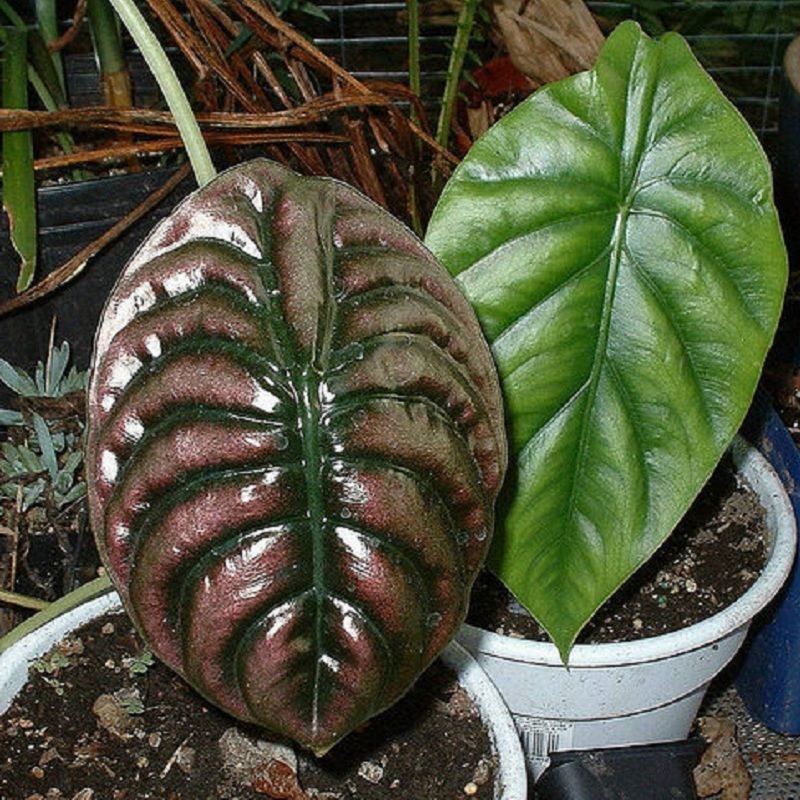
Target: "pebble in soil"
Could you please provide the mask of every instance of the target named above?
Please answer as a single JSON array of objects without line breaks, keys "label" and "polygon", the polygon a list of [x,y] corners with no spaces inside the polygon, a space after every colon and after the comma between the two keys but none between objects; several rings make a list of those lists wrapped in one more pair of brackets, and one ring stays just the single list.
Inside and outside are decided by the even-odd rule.
[{"label": "pebble in soil", "polygon": [[184,681],[151,657],[124,615],[115,614],[90,623],[34,664],[28,684],[0,721],[0,800],[269,800],[383,800],[387,798],[446,800],[467,797],[489,800],[494,796],[493,784],[497,764],[487,734],[469,697],[445,668],[435,663],[403,700],[340,743],[331,753],[319,760],[282,742],[271,741],[263,730],[239,723],[208,705]]},{"label": "pebble in soil", "polygon": [[[633,640],[673,632],[711,616],[743,595],[760,574],[766,559],[766,516],[755,492],[738,477],[730,458],[726,456],[681,522],[654,556],[614,595],[603,605],[579,636],[578,643],[602,643]],[[468,621],[475,625],[509,636],[537,641],[548,641],[548,635],[494,576],[484,571],[477,581],[473,591]]]}]

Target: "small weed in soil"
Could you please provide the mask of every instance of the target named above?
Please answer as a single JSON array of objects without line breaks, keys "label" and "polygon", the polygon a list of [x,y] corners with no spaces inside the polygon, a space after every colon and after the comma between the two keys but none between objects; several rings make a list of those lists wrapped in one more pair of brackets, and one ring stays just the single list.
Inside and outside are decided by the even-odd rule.
[{"label": "small weed in soil", "polygon": [[265,731],[238,722],[210,706],[172,672],[151,656],[124,615],[114,614],[90,623],[33,664],[27,685],[0,721],[0,800],[145,800],[149,798],[168,800],[368,800],[455,800],[467,797],[491,800],[496,764],[487,733],[472,702],[450,672],[436,663],[398,704],[351,735],[319,761],[283,742],[273,741]]},{"label": "small weed in soil", "polygon": [[[766,558],[766,518],[756,494],[738,478],[730,458],[726,456],[685,517],[659,551],[614,595],[604,604],[579,636],[578,643],[602,643],[635,640],[679,630],[711,616],[743,595],[758,578]],[[474,625],[506,635],[538,641],[548,641],[548,635],[493,575],[483,572],[473,591],[468,621]]]}]

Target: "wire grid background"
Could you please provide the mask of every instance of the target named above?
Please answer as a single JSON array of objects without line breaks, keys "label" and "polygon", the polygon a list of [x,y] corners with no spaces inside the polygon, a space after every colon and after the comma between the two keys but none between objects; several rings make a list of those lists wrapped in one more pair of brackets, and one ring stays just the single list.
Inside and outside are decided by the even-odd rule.
[{"label": "wire grid background", "polygon": [[[739,748],[752,781],[748,800],[800,800],[800,737],[784,735],[771,731],[751,717],[735,689],[730,683],[730,671],[725,671],[713,684],[700,709],[700,715],[716,716],[731,719],[736,726]],[[716,796],[708,800],[718,800]]]},{"label": "wire grid background", "polygon": [[[657,35],[667,30],[677,30],[685,36],[702,62],[749,122],[768,150],[772,150],[776,139],[783,54],[788,44],[800,30],[800,0],[638,0],[634,2],[616,2],[609,0],[587,0],[606,32],[623,19],[632,18],[640,22],[648,34]],[[303,16],[298,22],[315,40],[321,48],[362,79],[408,82],[405,5],[404,0],[322,0],[318,4],[330,18],[326,24]],[[447,26],[424,24],[425,12],[432,2],[421,1],[423,24],[421,32],[422,92],[430,115],[434,116],[446,73],[449,47],[454,30]]]}]

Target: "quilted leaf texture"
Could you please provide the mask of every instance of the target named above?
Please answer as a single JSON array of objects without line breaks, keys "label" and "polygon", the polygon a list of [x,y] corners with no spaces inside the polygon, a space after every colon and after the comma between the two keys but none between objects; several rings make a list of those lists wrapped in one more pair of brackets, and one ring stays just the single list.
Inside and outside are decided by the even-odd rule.
[{"label": "quilted leaf texture", "polygon": [[576,636],[598,607],[658,548],[693,501],[732,438],[747,409],[778,320],[787,274],[786,255],[772,198],[769,165],[751,130],[695,59],[685,41],[675,33],[654,41],[628,22],[611,34],[593,70],[544,87],[505,117],[474,145],[446,186],[428,228],[427,243],[448,268],[471,301],[492,344],[505,395],[514,467],[509,506],[495,537],[489,563],[550,634],[565,659]]},{"label": "quilted leaf texture", "polygon": [[449,276],[411,232],[355,190],[329,179],[305,178],[263,159],[227,171],[181,204],[146,240],[114,287],[98,331],[89,399],[88,463],[92,522],[103,559],[134,621],[156,654],[213,702],[242,720],[257,722],[322,754],[353,728],[394,702],[447,643],[465,615],[468,593],[490,543],[494,502],[507,463],[500,394],[491,356],[472,310]]}]

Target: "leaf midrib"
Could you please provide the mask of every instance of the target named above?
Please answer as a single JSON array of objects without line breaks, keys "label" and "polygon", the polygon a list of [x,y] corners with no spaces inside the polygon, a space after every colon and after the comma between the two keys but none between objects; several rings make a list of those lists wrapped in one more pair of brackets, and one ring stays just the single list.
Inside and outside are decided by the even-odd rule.
[{"label": "leaf midrib", "polygon": [[[573,475],[562,534],[573,530],[578,494],[578,489],[589,439],[590,424],[606,359],[615,296],[620,267],[625,245],[625,231],[637,191],[637,183],[644,159],[648,134],[653,115],[653,106],[656,81],[653,76],[660,70],[661,50],[656,50],[657,63],[649,65],[645,74],[648,82],[644,95],[648,107],[646,116],[643,112],[636,115],[636,120],[640,123],[635,133],[636,138],[631,159],[626,166],[624,155],[626,140],[630,134],[628,123],[633,81],[629,79],[626,86],[625,109],[625,122],[621,135],[619,174],[619,187],[620,207],[617,213],[610,242],[611,252],[592,367],[586,384],[587,398],[581,417],[579,442],[575,454]],[[638,46],[633,65],[641,67],[646,56]],[[562,653],[564,660],[579,631],[573,637]],[[632,173],[630,179],[626,179],[626,172]]]}]

